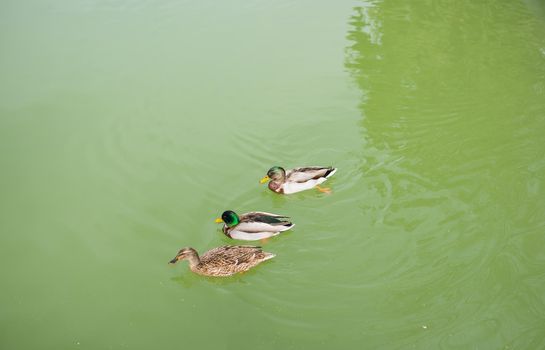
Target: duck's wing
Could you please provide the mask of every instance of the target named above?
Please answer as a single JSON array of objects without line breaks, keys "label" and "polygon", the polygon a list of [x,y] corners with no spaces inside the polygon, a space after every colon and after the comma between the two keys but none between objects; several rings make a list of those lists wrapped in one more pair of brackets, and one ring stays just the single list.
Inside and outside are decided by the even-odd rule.
[{"label": "duck's wing", "polygon": [[264,212],[260,212],[254,211],[256,212],[251,212],[240,215],[240,219],[241,223],[262,223],[271,225],[275,226],[278,225],[282,225],[291,224],[288,216],[281,215],[270,213]]},{"label": "duck's wing", "polygon": [[241,270],[244,270],[244,267],[250,267],[262,261],[269,259],[271,254],[263,251],[260,246],[234,245],[227,245],[225,246],[217,247],[205,253],[201,258],[201,263],[211,267],[236,267],[241,267]]},{"label": "duck's wing", "polygon": [[232,238],[246,240],[256,240],[273,236],[280,232],[285,231],[293,227],[294,225],[289,219],[289,217],[265,212],[251,212],[240,215],[240,223],[229,230],[229,236]]},{"label": "duck's wing", "polygon": [[312,167],[305,167],[295,168],[287,171],[286,176],[286,182],[295,182],[300,183],[312,180],[316,180],[322,178],[326,178],[334,174],[337,169],[332,167],[310,166]]}]

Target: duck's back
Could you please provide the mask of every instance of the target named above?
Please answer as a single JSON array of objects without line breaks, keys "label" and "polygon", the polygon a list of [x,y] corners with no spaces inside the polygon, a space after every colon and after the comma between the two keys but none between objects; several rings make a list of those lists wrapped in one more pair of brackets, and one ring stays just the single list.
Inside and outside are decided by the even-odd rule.
[{"label": "duck's back", "polygon": [[241,272],[246,271],[264,261],[273,258],[274,254],[262,251],[260,247],[235,245],[237,246],[224,246],[215,248],[205,253],[201,258],[200,264],[196,266],[194,272],[205,275],[216,276],[227,276]]},{"label": "duck's back", "polygon": [[326,178],[333,174],[336,169],[332,167],[309,166],[311,167],[307,167],[295,168],[287,171],[286,176],[287,180],[293,182],[304,182],[315,179]]}]

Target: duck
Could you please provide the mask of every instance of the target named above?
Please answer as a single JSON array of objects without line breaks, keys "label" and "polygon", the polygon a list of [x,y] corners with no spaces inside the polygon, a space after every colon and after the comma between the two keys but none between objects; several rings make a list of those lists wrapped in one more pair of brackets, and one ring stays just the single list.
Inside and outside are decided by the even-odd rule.
[{"label": "duck", "polygon": [[195,249],[190,247],[186,247],[179,250],[175,257],[168,264],[174,264],[181,260],[188,260],[190,270],[198,275],[217,277],[225,277],[244,272],[267,260],[274,258],[275,254],[263,251],[260,247],[256,246],[238,245],[225,245],[210,250],[206,252],[200,257]]},{"label": "duck", "polygon": [[234,239],[251,241],[258,240],[265,240],[282,232],[292,228],[296,225],[291,222],[289,217],[270,213],[257,211],[245,213],[240,215],[231,210],[223,211],[221,218],[217,218],[215,222],[224,224],[222,229],[224,234],[228,237]]},{"label": "duck", "polygon": [[286,170],[279,166],[273,166],[268,170],[267,175],[260,180],[261,185],[269,181],[268,188],[272,191],[281,194],[291,194],[314,188],[315,188],[324,193],[331,193],[330,188],[323,188],[318,185],[324,182],[330,177],[336,173],[337,169],[331,166],[327,167],[317,166],[302,167]]}]

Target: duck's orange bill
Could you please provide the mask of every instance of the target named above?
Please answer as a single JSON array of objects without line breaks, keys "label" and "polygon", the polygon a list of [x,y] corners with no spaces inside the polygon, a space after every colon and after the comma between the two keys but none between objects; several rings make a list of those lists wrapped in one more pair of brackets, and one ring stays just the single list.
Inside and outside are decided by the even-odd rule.
[{"label": "duck's orange bill", "polygon": [[216,218],[215,221],[215,223],[221,223],[224,221],[220,218]]},{"label": "duck's orange bill", "polygon": [[263,177],[260,181],[261,184],[263,184],[270,180],[269,176],[264,176],[266,177]]}]

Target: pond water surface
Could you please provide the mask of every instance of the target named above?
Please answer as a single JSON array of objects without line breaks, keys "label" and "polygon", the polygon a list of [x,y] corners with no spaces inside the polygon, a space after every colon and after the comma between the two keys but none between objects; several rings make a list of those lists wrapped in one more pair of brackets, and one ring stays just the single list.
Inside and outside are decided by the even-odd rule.
[{"label": "pond water surface", "polygon": [[[4,1],[0,6],[0,155],[1,159],[0,242],[0,348],[5,349],[354,349],[545,349],[545,6],[540,1],[230,1],[64,1]],[[290,215],[297,227],[263,245],[278,257],[245,274],[223,280],[192,275],[185,261],[175,266],[166,265],[180,247],[191,246],[201,252],[220,245],[239,243],[224,237],[213,220],[226,208],[241,212],[260,210]],[[257,182],[270,166],[335,165],[340,171],[327,183],[333,194],[310,191],[286,197],[273,194]]]}]

